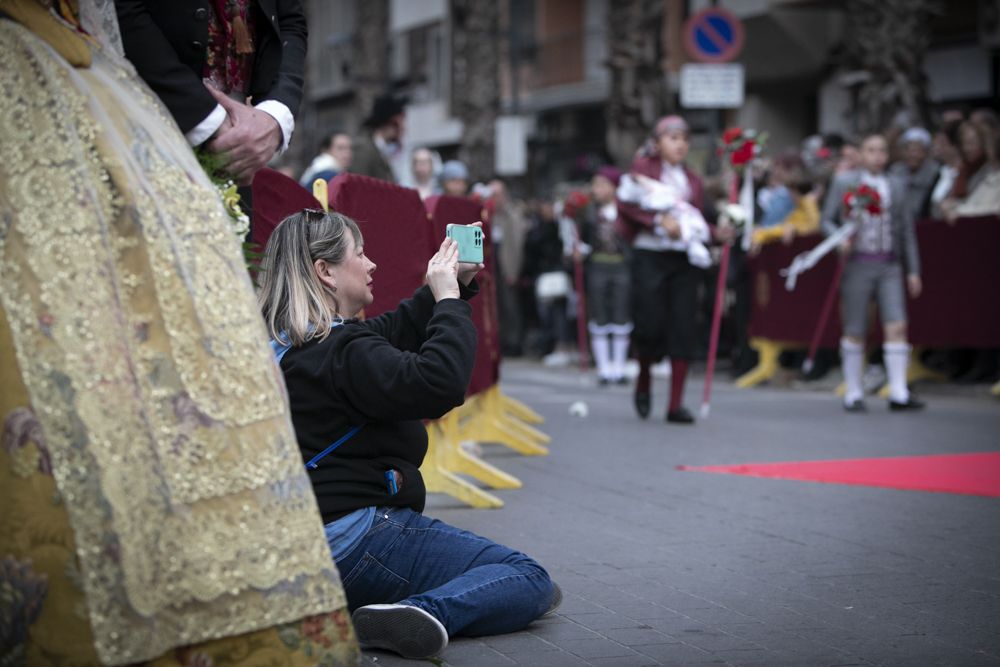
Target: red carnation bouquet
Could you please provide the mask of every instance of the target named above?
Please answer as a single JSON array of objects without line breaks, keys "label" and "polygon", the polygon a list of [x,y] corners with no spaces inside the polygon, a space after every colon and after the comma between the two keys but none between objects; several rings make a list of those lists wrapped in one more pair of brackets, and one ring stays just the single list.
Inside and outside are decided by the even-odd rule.
[{"label": "red carnation bouquet", "polygon": [[758,157],[762,154],[764,144],[767,138],[767,133],[760,133],[753,129],[743,129],[736,126],[728,129],[723,133],[718,151],[719,156],[726,156],[731,166],[735,168],[740,168],[750,163],[753,159]]},{"label": "red carnation bouquet", "polygon": [[585,192],[574,190],[567,195],[563,204],[563,212],[567,217],[576,218],[577,214],[589,204],[589,198]]},{"label": "red carnation bouquet", "polygon": [[860,211],[866,211],[870,214],[874,215],[878,215],[882,213],[881,199],[877,190],[866,184],[862,184],[857,187],[849,190],[844,194],[843,203],[849,213],[854,214]]}]

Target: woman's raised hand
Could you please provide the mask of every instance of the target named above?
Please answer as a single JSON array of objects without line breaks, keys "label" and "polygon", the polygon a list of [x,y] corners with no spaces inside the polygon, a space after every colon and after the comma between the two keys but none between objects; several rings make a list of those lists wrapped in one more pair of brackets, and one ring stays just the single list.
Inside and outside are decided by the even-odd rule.
[{"label": "woman's raised hand", "polygon": [[427,283],[434,297],[436,302],[447,298],[460,298],[460,292],[458,282],[458,244],[450,238],[445,238],[438,251],[432,257],[428,263],[426,277]]}]

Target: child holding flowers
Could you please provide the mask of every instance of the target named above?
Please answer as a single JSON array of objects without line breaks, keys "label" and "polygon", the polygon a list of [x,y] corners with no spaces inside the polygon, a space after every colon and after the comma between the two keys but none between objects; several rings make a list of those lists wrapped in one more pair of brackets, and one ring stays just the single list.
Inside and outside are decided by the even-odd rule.
[{"label": "child holding flowers", "polygon": [[862,370],[869,300],[875,295],[884,329],[883,351],[890,387],[889,409],[894,410],[921,409],[924,405],[909,394],[906,380],[910,349],[907,339],[906,301],[903,288],[904,278],[911,298],[918,298],[922,289],[918,252],[913,218],[906,203],[906,188],[903,182],[887,175],[888,142],[881,134],[873,133],[864,137],[860,149],[861,168],[837,176],[824,202],[822,223],[827,234],[848,221],[857,227],[842,247],[846,262],[841,289],[842,316],[844,333],[841,343],[842,364],[846,387],[843,406],[850,412],[864,412]]}]

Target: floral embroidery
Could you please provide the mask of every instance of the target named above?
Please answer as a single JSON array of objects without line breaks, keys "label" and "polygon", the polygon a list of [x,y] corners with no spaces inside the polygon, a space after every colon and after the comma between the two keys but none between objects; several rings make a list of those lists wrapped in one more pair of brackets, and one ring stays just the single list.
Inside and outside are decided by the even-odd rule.
[{"label": "floral embroidery", "polygon": [[10,556],[5,556],[0,562],[0,652],[7,656],[4,660],[4,664],[16,664],[17,660],[6,662],[21,652],[28,636],[28,629],[35,621],[39,615],[48,590],[47,577],[35,573],[30,560],[20,561]]},{"label": "floral embroidery", "polygon": [[248,0],[216,0],[208,5],[211,15],[208,24],[209,32],[204,74],[215,87],[228,94],[233,91],[248,92],[256,42],[255,20],[252,3]]},{"label": "floral embroidery", "polygon": [[[41,425],[32,411],[26,408],[17,408],[9,413],[4,423],[1,441],[5,451],[16,461],[28,452],[29,445],[33,444],[37,454],[37,470],[43,474],[52,476],[52,469],[49,453],[45,443]],[[35,468],[34,461],[30,467]]]}]

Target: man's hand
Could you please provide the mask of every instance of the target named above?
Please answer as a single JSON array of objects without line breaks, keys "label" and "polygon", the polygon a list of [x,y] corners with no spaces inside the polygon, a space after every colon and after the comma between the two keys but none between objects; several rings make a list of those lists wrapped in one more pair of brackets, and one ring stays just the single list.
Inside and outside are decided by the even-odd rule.
[{"label": "man's hand", "polygon": [[948,198],[941,202],[940,206],[942,214],[945,220],[949,225],[954,226],[958,217],[958,201],[953,198]]},{"label": "man's hand", "polygon": [[794,227],[789,224],[785,224],[783,229],[782,236],[782,243],[786,246],[791,244],[794,239],[796,235],[796,231]]},{"label": "man's hand", "polygon": [[224,122],[207,146],[209,151],[223,154],[227,171],[239,185],[250,185],[255,173],[267,164],[282,143],[282,131],[277,121],[268,114],[231,99],[219,91],[208,86],[209,91],[218,102],[225,109],[230,126]]},{"label": "man's hand", "polygon": [[666,232],[668,237],[674,240],[677,240],[681,238],[681,229],[679,221],[674,217],[665,213],[659,214],[659,223]]},{"label": "man's hand", "polygon": [[922,292],[922,280],[920,276],[916,274],[909,274],[907,277],[907,286],[909,294],[912,299],[918,299]]},{"label": "man's hand", "polygon": [[713,230],[713,236],[715,240],[721,243],[728,243],[734,240],[735,236],[735,228],[732,226],[727,224],[725,225],[716,225]]}]

